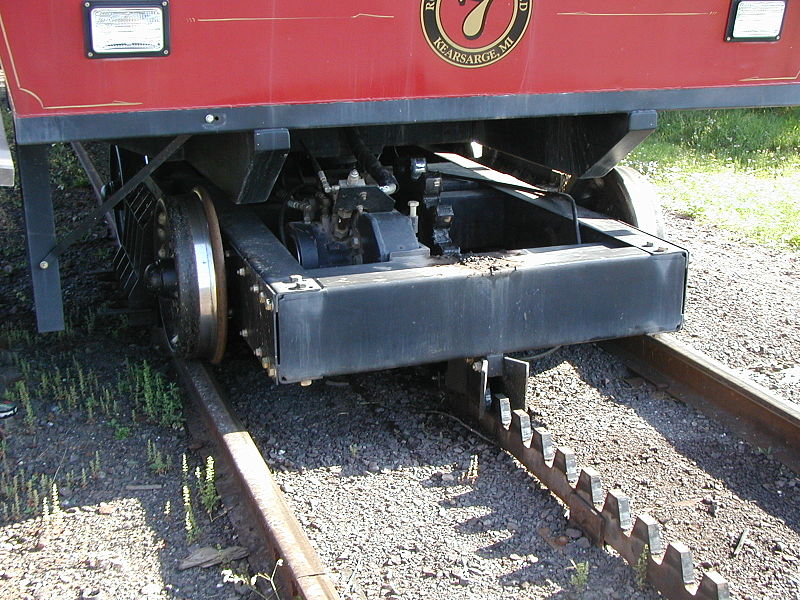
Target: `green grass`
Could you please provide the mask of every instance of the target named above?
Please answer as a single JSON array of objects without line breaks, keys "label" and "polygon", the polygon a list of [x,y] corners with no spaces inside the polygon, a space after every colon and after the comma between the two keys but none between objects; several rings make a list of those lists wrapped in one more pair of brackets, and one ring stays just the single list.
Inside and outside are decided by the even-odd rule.
[{"label": "green grass", "polygon": [[663,113],[660,117],[659,129],[626,160],[627,164],[643,172],[659,188],[665,207],[673,211],[741,233],[761,242],[788,246],[800,249],[800,108],[782,108],[778,109],[752,109]]}]

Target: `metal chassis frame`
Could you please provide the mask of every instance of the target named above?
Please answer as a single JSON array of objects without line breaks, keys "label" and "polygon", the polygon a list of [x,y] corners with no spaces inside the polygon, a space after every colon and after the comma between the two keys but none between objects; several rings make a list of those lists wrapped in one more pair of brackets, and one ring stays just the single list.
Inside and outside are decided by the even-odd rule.
[{"label": "metal chassis frame", "polygon": [[[688,253],[684,250],[615,220],[582,210],[581,227],[601,242],[479,255],[485,266],[474,266],[457,258],[430,257],[305,271],[248,207],[219,203],[220,227],[231,252],[228,262],[238,294],[239,331],[269,374],[282,384],[330,376],[582,342],[674,330],[682,325]],[[538,199],[522,193],[507,192],[568,219],[565,207],[548,198]]]}]

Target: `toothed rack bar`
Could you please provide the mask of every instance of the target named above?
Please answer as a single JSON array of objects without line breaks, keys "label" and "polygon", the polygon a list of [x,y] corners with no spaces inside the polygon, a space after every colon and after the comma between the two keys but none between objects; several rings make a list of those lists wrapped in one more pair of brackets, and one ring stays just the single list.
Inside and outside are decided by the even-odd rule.
[{"label": "toothed rack bar", "polygon": [[[551,434],[547,430],[533,426],[524,404],[529,363],[506,357],[491,357],[472,361],[451,361],[448,365],[446,383],[453,410],[475,421],[484,432],[515,457],[553,493],[569,507],[570,521],[580,528],[595,544],[611,546],[631,565],[638,569],[645,567],[646,580],[667,598],[673,600],[726,600],[730,597],[728,584],[719,574],[711,572],[704,574],[699,583],[695,583],[691,551],[681,542],[664,543],[658,523],[654,518],[643,514],[633,520],[630,510],[630,501],[620,490],[611,490],[604,494],[600,474],[590,467],[578,468],[574,453],[569,447],[554,447]],[[493,389],[488,384],[491,376]]]}]

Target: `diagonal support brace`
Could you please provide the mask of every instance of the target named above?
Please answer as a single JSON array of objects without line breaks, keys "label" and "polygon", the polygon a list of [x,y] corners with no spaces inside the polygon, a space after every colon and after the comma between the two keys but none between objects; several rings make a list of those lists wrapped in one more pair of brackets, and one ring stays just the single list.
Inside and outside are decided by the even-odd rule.
[{"label": "diagonal support brace", "polygon": [[53,260],[57,258],[70,246],[85,235],[105,214],[111,210],[167,160],[191,137],[188,133],[176,137],[132,177],[117,191],[79,223],[77,227],[51,249],[39,262],[39,268],[46,269]]}]

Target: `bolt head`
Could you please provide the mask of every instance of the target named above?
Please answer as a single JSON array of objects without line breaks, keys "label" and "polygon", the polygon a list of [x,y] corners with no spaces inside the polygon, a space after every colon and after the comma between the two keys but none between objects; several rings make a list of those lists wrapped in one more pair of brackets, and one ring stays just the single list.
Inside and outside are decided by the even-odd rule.
[{"label": "bolt head", "polygon": [[42,260],[39,264],[39,268],[43,270],[45,270],[49,268],[49,264],[48,261],[44,260]]},{"label": "bolt head", "polygon": [[215,120],[215,116],[212,114],[207,114],[205,117],[205,122],[209,124],[213,123]]},{"label": "bolt head", "polygon": [[482,360],[478,360],[474,362],[473,361],[472,368],[475,372],[479,372],[482,370],[483,362]]},{"label": "bolt head", "polygon": [[244,277],[246,274],[246,270],[244,267],[240,267],[236,272],[238,276]]},{"label": "bolt head", "polygon": [[260,288],[258,284],[253,284],[250,289],[251,289],[251,291],[255,293],[259,292]]},{"label": "bolt head", "polygon": [[256,348],[254,351],[255,356],[260,358],[261,357],[263,356],[263,352],[262,348],[258,347],[260,348]]},{"label": "bolt head", "polygon": [[245,337],[244,338],[248,337],[249,333],[247,329],[241,329],[240,332],[241,337]]}]

